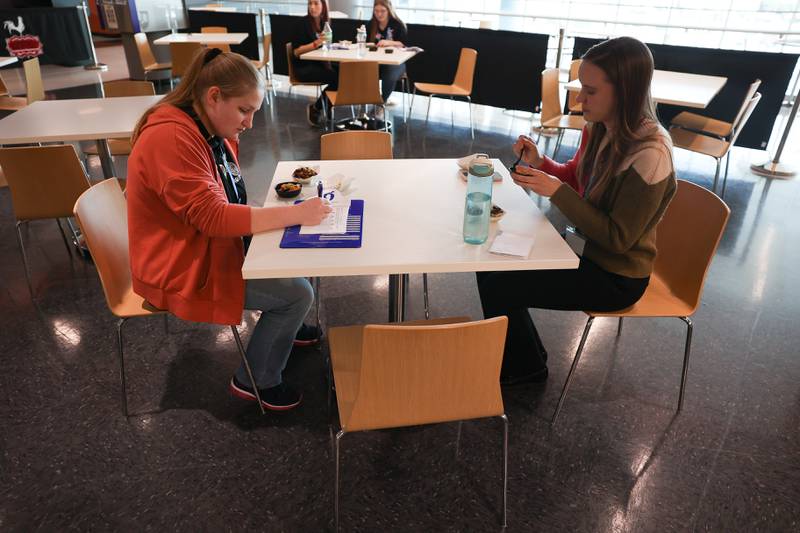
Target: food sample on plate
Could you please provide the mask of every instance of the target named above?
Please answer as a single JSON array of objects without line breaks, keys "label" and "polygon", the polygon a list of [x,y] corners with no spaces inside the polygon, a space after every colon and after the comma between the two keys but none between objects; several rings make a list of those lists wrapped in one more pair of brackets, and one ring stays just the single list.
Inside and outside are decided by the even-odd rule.
[{"label": "food sample on plate", "polygon": [[505,213],[503,209],[498,206],[494,204],[493,203],[491,209],[490,214],[490,218],[496,220],[502,217]]},{"label": "food sample on plate", "polygon": [[313,168],[304,166],[305,167],[300,167],[294,170],[292,175],[295,180],[301,181],[308,182],[312,177],[317,175],[317,171]]},{"label": "food sample on plate", "polygon": [[300,183],[292,182],[283,182],[279,183],[275,186],[275,190],[278,196],[285,198],[291,198],[295,197],[299,195],[302,188],[302,186]]}]

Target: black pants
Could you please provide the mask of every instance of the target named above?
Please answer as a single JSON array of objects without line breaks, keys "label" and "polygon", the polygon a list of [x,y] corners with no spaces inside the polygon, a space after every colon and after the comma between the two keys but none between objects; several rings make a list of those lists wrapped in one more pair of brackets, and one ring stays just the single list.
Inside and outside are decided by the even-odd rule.
[{"label": "black pants", "polygon": [[325,91],[330,90],[337,90],[338,86],[338,69],[324,62],[308,61],[301,61],[294,65],[295,75],[299,81],[310,82],[319,82],[327,85],[323,91],[321,96],[314,104],[315,108],[319,110],[322,109],[323,102],[323,98],[328,99],[325,95]]},{"label": "black pants", "polygon": [[546,367],[547,354],[529,313],[528,308],[540,308],[558,310],[578,310],[611,311],[627,308],[642,297],[650,278],[630,278],[607,272],[589,260],[581,259],[578,270],[547,270],[476,273],[481,301],[485,318],[506,315],[509,320],[501,376],[521,376],[540,371]]},{"label": "black pants", "polygon": [[406,67],[403,63],[402,65],[380,65],[379,70],[379,75],[382,82],[382,87],[381,92],[384,103],[387,102],[391,94],[394,90],[398,81],[406,71]]}]

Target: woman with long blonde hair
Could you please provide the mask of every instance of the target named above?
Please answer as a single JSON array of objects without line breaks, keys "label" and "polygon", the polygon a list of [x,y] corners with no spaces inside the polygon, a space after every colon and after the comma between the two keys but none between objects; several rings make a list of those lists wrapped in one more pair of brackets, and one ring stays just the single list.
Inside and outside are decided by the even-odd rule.
[{"label": "woman with long blonde hair", "polygon": [[[374,0],[373,15],[368,25],[368,41],[373,43],[380,47],[404,47],[407,40],[407,27],[394,10],[391,0]],[[380,77],[382,84],[382,98],[386,104],[398,81],[406,71],[406,66],[402,65],[380,65]]]},{"label": "woman with long blonde hair", "polygon": [[542,381],[547,377],[547,354],[529,313],[529,308],[610,311],[627,308],[641,298],[648,284],[656,253],[656,227],[676,190],[670,136],[657,122],[650,94],[650,85],[653,73],[653,57],[645,44],[631,37],[620,37],[597,44],[586,52],[578,73],[582,88],[578,96],[588,125],[583,131],[578,151],[568,163],[560,164],[541,154],[531,138],[522,135],[513,147],[524,163],[511,170],[516,184],[549,199],[569,219],[566,240],[581,259],[578,270],[563,270],[478,273],[478,285],[485,318],[507,314],[509,320],[501,382],[507,385]]},{"label": "woman with long blonde hair", "polygon": [[[128,162],[127,193],[130,258],[133,290],[154,306],[189,321],[239,325],[244,308],[262,311],[245,352],[265,409],[287,410],[299,404],[303,394],[282,382],[282,373],[294,341],[309,343],[319,338],[319,331],[302,323],[314,297],[307,279],[243,280],[241,269],[251,234],[298,224],[318,224],[331,209],[323,200],[316,198],[297,204],[278,207],[248,207],[244,180],[238,166],[238,137],[252,126],[254,113],[260,108],[264,97],[264,79],[247,58],[233,53],[223,53],[217,48],[199,51],[177,87],[143,115],[135,129],[133,149]],[[257,398],[245,369],[240,367],[228,386],[233,395],[253,402]]]}]

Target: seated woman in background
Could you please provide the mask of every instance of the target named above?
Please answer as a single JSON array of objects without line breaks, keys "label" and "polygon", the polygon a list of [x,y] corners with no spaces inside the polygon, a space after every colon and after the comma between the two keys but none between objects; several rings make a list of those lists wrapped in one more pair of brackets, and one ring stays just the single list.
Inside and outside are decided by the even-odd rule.
[{"label": "seated woman in background", "polygon": [[300,55],[318,49],[324,44],[324,38],[322,34],[326,22],[329,22],[329,13],[327,0],[308,0],[307,7],[307,15],[301,19],[295,31],[292,41],[294,73],[298,80],[306,82],[319,82],[327,85],[318,99],[307,107],[307,120],[313,126],[319,126],[324,106],[329,105],[325,90],[336,90],[338,86],[338,69],[328,62],[300,60]]},{"label": "seated woman in background", "polygon": [[[244,309],[262,311],[245,352],[266,409],[287,410],[299,404],[303,395],[282,382],[282,373],[295,340],[313,342],[320,337],[318,329],[302,325],[313,300],[313,291],[306,278],[243,280],[241,268],[251,234],[298,224],[318,224],[330,210],[325,200],[314,198],[296,205],[276,207],[249,207],[237,160],[239,135],[252,127],[254,113],[261,107],[264,96],[264,79],[247,58],[211,49],[198,51],[178,86],[142,116],[133,133],[133,149],[128,162],[127,194],[130,256],[133,290],[157,308],[164,309],[185,320],[238,326]],[[239,398],[255,401],[255,395],[245,369],[242,365],[230,382],[230,391]]]},{"label": "seated woman in background", "polygon": [[[407,37],[407,27],[397,15],[390,0],[375,0],[373,10],[373,16],[368,25],[368,41],[373,43],[380,47],[403,47]],[[382,98],[386,104],[398,81],[406,71],[405,64],[399,65],[380,65],[380,78],[382,82]]]},{"label": "seated woman in background", "polygon": [[576,231],[567,230],[567,241],[580,257],[579,269],[477,273],[478,285],[485,318],[507,315],[509,322],[500,382],[507,385],[542,381],[547,378],[547,354],[529,313],[529,308],[609,311],[623,309],[638,301],[647,287],[656,254],[656,227],[676,190],[670,136],[657,122],[650,94],[654,60],[646,45],[634,38],[620,37],[599,44],[586,51],[578,74],[582,87],[578,97],[588,124],[582,133],[579,149],[570,162],[560,164],[541,154],[531,138],[521,136],[513,148],[529,166],[518,165],[511,175],[517,184],[551,200],[567,218]]}]

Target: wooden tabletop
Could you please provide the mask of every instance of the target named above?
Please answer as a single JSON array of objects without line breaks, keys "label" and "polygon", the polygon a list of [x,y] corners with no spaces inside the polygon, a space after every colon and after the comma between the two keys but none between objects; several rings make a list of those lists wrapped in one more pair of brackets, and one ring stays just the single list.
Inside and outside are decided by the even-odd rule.
[{"label": "wooden tabletop", "polygon": [[[357,45],[351,43],[346,50],[334,49],[326,51],[321,48],[302,54],[299,58],[304,60],[342,62],[355,61],[374,61],[380,64],[395,65],[399,65],[404,63],[416,55],[417,51],[412,51],[401,48],[396,48],[382,47],[373,52],[366,50],[362,53],[359,53]],[[392,52],[386,53],[391,48]]]}]

